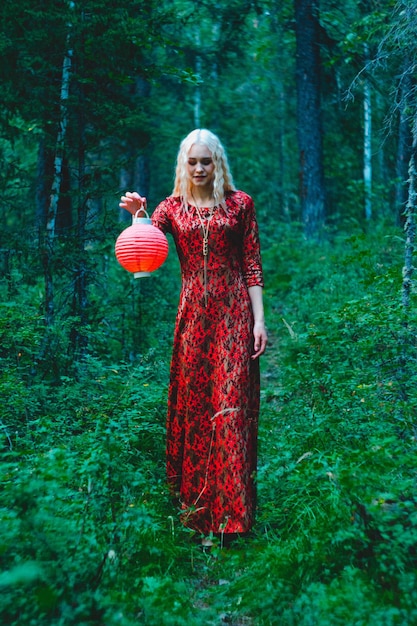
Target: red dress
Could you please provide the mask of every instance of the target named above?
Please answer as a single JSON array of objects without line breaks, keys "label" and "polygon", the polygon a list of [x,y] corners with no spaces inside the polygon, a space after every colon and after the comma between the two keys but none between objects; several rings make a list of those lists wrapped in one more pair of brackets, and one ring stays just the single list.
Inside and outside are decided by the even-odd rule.
[{"label": "red dress", "polygon": [[[249,358],[253,351],[253,316],[247,287],[263,284],[258,232],[253,202],[250,196],[240,191],[226,193],[226,209],[217,207],[210,222],[206,285],[207,300],[205,296],[204,266],[202,250],[202,228],[195,207],[189,206],[187,211],[182,207],[180,198],[169,197],[156,208],[152,216],[153,225],[173,235],[181,266],[182,286],[175,330],[168,401],[167,432],[167,478],[174,492],[179,493],[182,509],[181,519],[184,525],[205,534],[247,532],[253,524],[256,501],[255,477],[257,457],[257,434],[259,407],[259,360]],[[209,209],[202,208],[202,215],[208,215]]]}]

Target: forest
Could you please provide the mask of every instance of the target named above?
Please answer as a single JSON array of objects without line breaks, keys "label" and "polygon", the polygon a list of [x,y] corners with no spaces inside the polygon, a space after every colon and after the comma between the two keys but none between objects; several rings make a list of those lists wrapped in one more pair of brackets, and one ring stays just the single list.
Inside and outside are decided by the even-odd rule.
[{"label": "forest", "polygon": [[[414,269],[417,133],[417,6],[413,0],[203,0],[2,0],[0,40],[0,271],[0,456],[0,622],[13,626],[417,626],[417,317]],[[264,296],[269,341],[261,366],[257,520],[252,535],[204,553],[170,501],[165,479],[165,419],[172,339],[181,280],[175,248],[170,237],[167,262],[149,277],[136,279],[118,264],[113,247],[118,236],[131,222],[131,215],[119,208],[120,195],[133,190],[147,197],[149,213],[172,191],[176,155],[181,138],[200,126],[218,134],[226,148],[236,186],[254,198],[260,232],[265,280]]]}]

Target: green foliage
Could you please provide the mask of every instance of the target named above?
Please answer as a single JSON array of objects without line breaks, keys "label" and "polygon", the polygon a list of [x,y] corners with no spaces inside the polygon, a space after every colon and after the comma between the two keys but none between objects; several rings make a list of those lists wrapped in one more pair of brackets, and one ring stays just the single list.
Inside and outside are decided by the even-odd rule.
[{"label": "green foliage", "polygon": [[[128,617],[145,610],[153,576],[157,578],[157,586],[176,589],[176,584],[166,573],[170,569],[173,520],[160,504],[167,499],[163,477],[165,411],[162,396],[165,390],[154,373],[158,362],[148,363],[132,368],[104,368],[95,364],[85,365],[78,382],[67,380],[65,386],[56,392],[53,401],[47,399],[28,432],[12,433],[6,443],[1,466],[2,477],[1,516],[3,529],[0,550],[3,573],[0,581],[3,591],[1,618],[11,624],[33,623],[42,624],[92,624],[103,618],[108,623],[120,623],[115,614],[124,615],[122,623],[130,623]],[[167,600],[165,606],[174,601],[173,592]],[[155,623],[151,618],[143,622]]]},{"label": "green foliage", "polygon": [[[263,231],[267,313],[271,344],[264,359],[258,481],[259,499],[258,521],[252,536],[222,549],[220,540],[208,555],[198,549],[193,533],[181,527],[164,481],[164,423],[169,360],[168,337],[174,321],[153,316],[153,336],[167,334],[167,342],[158,348],[139,341],[135,358],[124,360],[122,349],[107,350],[117,326],[117,312],[127,283],[113,279],[95,306],[105,321],[103,332],[92,326],[86,329],[96,350],[81,361],[64,366],[65,331],[55,352],[40,359],[44,338],[43,319],[37,312],[38,289],[34,286],[2,306],[2,441],[0,513],[2,529],[0,552],[1,621],[13,625],[105,624],[178,626],[219,623],[291,626],[327,626],[415,624],[416,620],[417,513],[415,483],[415,416],[416,404],[415,309],[406,314],[399,308],[402,243],[395,230],[382,226],[365,235],[358,227],[348,235],[340,233],[317,245],[303,241],[297,229],[278,224],[273,239]],[[151,311],[161,296],[156,275],[151,283],[139,283]],[[55,359],[62,375],[57,379],[48,372]],[[177,270],[172,267],[165,280],[171,280]]]},{"label": "green foliage", "polygon": [[270,542],[265,551],[258,551],[258,563],[251,566],[247,577],[236,582],[239,588],[247,586],[246,601],[249,608],[263,588],[268,590],[268,602],[257,610],[258,624],[334,624],[409,623],[415,623],[415,574],[417,541],[414,461],[416,451],[415,428],[416,387],[415,338],[415,313],[406,318],[399,305],[399,287],[401,243],[394,232],[378,231],[373,235],[357,234],[322,244],[320,250],[306,245],[297,251],[288,235],[275,245],[285,259],[271,279],[272,301],[283,300],[287,308],[274,317],[273,338],[280,337],[280,372],[267,368],[271,382],[264,391],[266,431],[260,447],[264,458],[260,468],[261,519]]}]

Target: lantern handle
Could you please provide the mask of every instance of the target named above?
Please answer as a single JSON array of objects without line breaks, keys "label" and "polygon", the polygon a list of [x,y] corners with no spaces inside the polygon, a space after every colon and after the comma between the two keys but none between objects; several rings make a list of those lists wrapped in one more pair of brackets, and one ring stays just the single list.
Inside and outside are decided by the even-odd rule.
[{"label": "lantern handle", "polygon": [[[135,215],[132,215],[132,225],[135,224],[139,223],[146,224],[150,224],[152,223],[148,213],[147,213],[146,209],[142,206],[141,208],[136,211]],[[146,216],[142,215],[139,218],[139,214],[143,212]]]},{"label": "lantern handle", "polygon": [[135,219],[139,219],[138,217],[139,213],[144,212],[146,216],[147,219],[149,219],[149,215],[143,205],[141,208],[137,210],[134,216]]}]

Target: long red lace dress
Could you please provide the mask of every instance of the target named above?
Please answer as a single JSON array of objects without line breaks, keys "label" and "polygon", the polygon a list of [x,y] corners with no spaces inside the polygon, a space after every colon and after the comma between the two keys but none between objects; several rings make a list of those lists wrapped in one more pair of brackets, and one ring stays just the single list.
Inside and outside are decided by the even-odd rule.
[{"label": "long red lace dress", "polygon": [[[182,523],[206,535],[210,533],[246,533],[253,525],[256,502],[255,476],[257,460],[257,436],[260,388],[259,381],[259,360],[250,359],[253,349],[253,316],[247,287],[263,284],[258,232],[253,201],[247,194],[237,191],[226,194],[226,208],[217,207],[210,222],[206,282],[204,276],[201,223],[195,208],[189,204],[187,211],[182,207],[180,198],[169,197],[156,208],[152,216],[153,225],[173,235],[179,257],[182,276],[182,287],[175,329],[168,400],[167,433],[167,477],[173,492],[179,493],[182,507]],[[202,216],[208,215],[209,209],[202,208]]]}]

